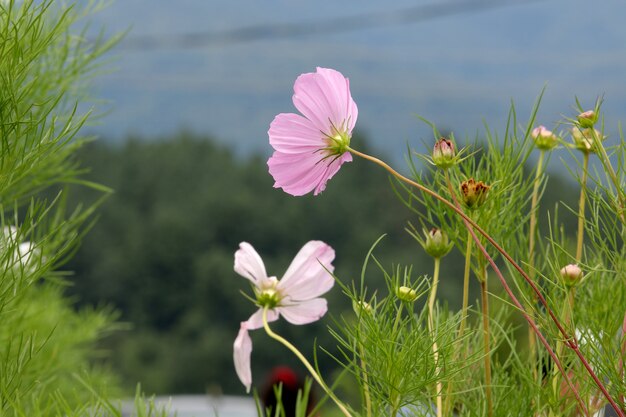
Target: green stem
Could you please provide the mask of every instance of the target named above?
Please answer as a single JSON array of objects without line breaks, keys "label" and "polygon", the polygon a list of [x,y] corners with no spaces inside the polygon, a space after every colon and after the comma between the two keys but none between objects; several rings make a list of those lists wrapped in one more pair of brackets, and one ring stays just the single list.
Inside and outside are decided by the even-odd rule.
[{"label": "green stem", "polygon": [[[465,257],[464,271],[463,292],[461,315],[461,320],[457,340],[461,343],[457,346],[456,354],[457,360],[462,352],[465,357],[465,349],[461,351],[467,320],[469,304],[469,287],[471,268],[472,240],[471,234],[468,229]],[[452,381],[449,381],[447,386],[446,399],[444,414],[449,416],[449,411],[451,407],[452,395]],[[453,187],[447,170],[445,170],[445,178],[450,195],[453,196]]]},{"label": "green stem", "polygon": [[401,302],[396,315],[393,326],[392,331],[392,336],[394,341],[396,340],[397,332],[397,328],[398,328],[402,313],[404,302]]},{"label": "green stem", "polygon": [[471,267],[472,241],[471,234],[468,232],[465,256],[464,274],[463,289],[463,298],[461,314],[461,321],[459,331],[459,340],[463,337],[466,325],[467,318],[469,305],[469,287]]},{"label": "green stem", "polygon": [[608,171],[610,177],[616,190],[618,200],[617,202],[619,217],[624,225],[626,223],[625,214],[624,210],[626,205],[626,192],[623,187],[621,187],[619,180],[613,168],[607,153],[600,139],[597,135],[595,129],[591,129],[594,139],[594,143],[599,152],[601,162],[605,170]]},{"label": "green stem", "polygon": [[347,408],[335,395],[329,387],[325,383],[322,378],[314,368],[299,350],[287,340],[272,331],[267,320],[267,315],[268,307],[263,308],[263,325],[266,332],[270,337],[282,344],[294,353],[296,356],[303,364],[315,380],[322,388],[331,399],[335,402],[338,407],[346,417],[352,417]]},{"label": "green stem", "polygon": [[[400,405],[399,396],[394,383],[390,388],[389,395],[389,402],[393,405],[391,411],[390,417],[396,417]],[[397,338],[397,332],[399,324],[401,320],[404,303],[403,300],[398,308],[392,329],[392,340],[395,342]]]},{"label": "green stem", "polygon": [[488,277],[486,264],[482,266],[482,276],[480,280],[481,288],[482,321],[483,327],[484,354],[485,374],[485,380],[486,396],[488,411],[488,417],[492,417],[493,415],[492,385],[491,364],[490,336],[489,319],[488,287]]},{"label": "green stem", "polygon": [[434,332],[434,307],[436,298],[436,294],[438,286],[440,265],[441,261],[440,258],[434,258],[434,264],[433,281],[430,292],[428,303],[429,315],[428,319],[429,329],[430,333]]},{"label": "green stem", "polygon": [[[441,259],[438,257],[434,259],[434,264],[433,281],[430,292],[428,305],[429,311],[428,321],[429,331],[433,338],[433,343],[432,347],[437,377],[439,377],[440,372],[438,347],[436,341],[434,321],[434,309],[439,279],[439,275]],[[442,399],[443,389],[442,382],[437,378],[436,387],[436,395],[437,417],[443,417],[443,404]]]},{"label": "green stem", "polygon": [[543,149],[541,151],[537,165],[534,182],[531,204],[529,235],[529,275],[532,280],[535,276],[534,264],[535,246],[535,242],[537,231],[537,215],[539,191],[541,181],[540,181],[543,169],[543,163],[545,152]]},{"label": "green stem", "polygon": [[[463,289],[463,294],[461,316],[461,322],[460,322],[458,339],[462,339],[465,330],[469,304],[469,287],[471,267],[472,239],[471,234],[468,229],[465,257]],[[449,174],[447,170],[445,170],[445,178],[448,190],[452,198],[454,198],[452,182],[451,182]]]},{"label": "green stem", "polygon": [[367,365],[365,361],[365,353],[363,348],[363,344],[359,342],[360,362],[361,370],[363,377],[363,384],[364,382],[363,391],[364,396],[366,411],[366,417],[372,417],[371,402],[369,387],[369,380],[367,372]]},{"label": "green stem", "polygon": [[[567,293],[566,301],[563,305],[562,314],[563,323],[567,326],[569,326],[571,322],[571,318],[573,313],[575,293],[575,287],[569,287]],[[553,391],[555,398],[559,398],[559,373],[556,369],[553,371],[552,384]],[[562,340],[557,340],[556,350],[556,354],[560,357],[563,352],[564,344]]]},{"label": "green stem", "polygon": [[[529,256],[528,260],[529,266],[529,278],[535,280],[535,241],[537,233],[537,225],[539,190],[541,182],[541,177],[543,170],[543,163],[545,154],[545,150],[541,149],[537,164],[531,203],[531,212],[529,232]],[[540,373],[538,368],[536,338],[535,334],[529,326],[528,331],[528,340],[533,373],[536,379],[539,383]],[[533,294],[531,299],[534,306],[537,302],[537,297]]]},{"label": "green stem", "polygon": [[581,189],[579,201],[578,223],[577,240],[576,256],[575,258],[577,263],[580,263],[582,259],[583,243],[584,234],[585,212],[586,187],[587,179],[589,156],[589,152],[583,152],[583,169],[581,181]]}]

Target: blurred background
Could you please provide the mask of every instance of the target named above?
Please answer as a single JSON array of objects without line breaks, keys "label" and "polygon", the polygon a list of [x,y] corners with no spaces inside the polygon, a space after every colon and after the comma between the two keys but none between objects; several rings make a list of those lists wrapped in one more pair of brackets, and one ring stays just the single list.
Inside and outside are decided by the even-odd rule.
[{"label": "blurred background", "polygon": [[[291,102],[293,82],[300,73],[314,71],[316,66],[334,67],[350,78],[352,93],[360,111],[353,146],[376,153],[402,167],[407,146],[428,153],[433,141],[432,130],[415,116],[426,117],[461,141],[481,137],[485,123],[502,134],[512,100],[522,125],[544,86],[546,90],[537,121],[551,128],[574,113],[575,95],[587,109],[604,94],[604,113],[610,145],[616,140],[617,127],[626,110],[626,28],[623,24],[624,4],[616,0],[593,4],[581,0],[545,1],[418,0],[378,1],[220,0],[121,0],[110,4],[94,17],[92,27],[112,33],[129,31],[110,56],[112,71],[96,79],[94,95],[105,100],[96,107],[100,123],[87,129],[101,139],[81,152],[82,164],[92,170],[87,176],[116,190],[101,207],[99,219],[68,268],[74,272],[68,292],[82,305],[109,305],[120,313],[123,328],[102,342],[103,359],[118,371],[129,390],[140,380],[147,393],[244,393],[232,366],[232,344],[240,323],[255,310],[239,293],[249,285],[232,271],[233,255],[240,241],[251,242],[264,259],[269,273],[280,276],[301,246],[310,239],[324,239],[337,250],[336,273],[345,282],[358,278],[367,250],[380,235],[388,233],[376,252],[384,265],[414,263],[416,275],[430,273],[431,265],[418,245],[403,230],[412,215],[396,201],[385,173],[358,160],[346,166],[321,196],[296,198],[274,189],[265,164],[270,152],[266,131],[276,113],[295,111]],[[335,345],[325,328],[351,309],[337,287],[329,295],[331,316],[310,326],[275,326],[310,355],[314,339],[332,353]],[[255,381],[260,381],[272,365],[296,362],[259,332],[255,332],[252,364]],[[577,188],[556,156],[549,167],[552,179],[547,208],[560,199],[574,203]],[[461,298],[453,253],[442,271],[441,296],[455,307]],[[320,353],[322,370],[333,373],[334,361]],[[382,275],[371,268],[372,286],[383,286]],[[86,189],[74,190],[76,200],[91,198]]]}]

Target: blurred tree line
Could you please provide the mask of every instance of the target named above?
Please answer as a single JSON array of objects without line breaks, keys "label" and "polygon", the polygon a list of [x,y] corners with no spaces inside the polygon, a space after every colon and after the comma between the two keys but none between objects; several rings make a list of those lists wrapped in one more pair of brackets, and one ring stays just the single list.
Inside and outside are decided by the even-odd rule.
[{"label": "blurred tree line", "polygon": [[[78,253],[67,267],[75,273],[68,291],[80,305],[111,305],[118,309],[127,328],[112,335],[102,343],[111,365],[132,388],[138,380],[148,393],[244,393],[232,365],[232,345],[241,321],[246,320],[256,309],[239,292],[250,292],[248,282],[233,272],[233,255],[240,241],[249,241],[262,256],[269,274],[280,277],[304,242],[315,239],[326,241],[336,250],[335,273],[345,284],[359,279],[364,258],[372,244],[383,234],[388,234],[374,252],[384,266],[414,264],[414,276],[432,273],[432,262],[417,243],[404,231],[407,221],[418,221],[395,197],[386,174],[361,160],[346,164],[321,195],[295,198],[274,187],[263,157],[240,158],[208,138],[182,133],[175,138],[163,141],[132,139],[118,146],[97,142],[82,149],[79,157],[82,165],[91,169],[86,178],[110,186],[115,191],[100,209],[99,220],[85,238]],[[311,356],[314,340],[331,354],[335,352],[333,339],[325,328],[342,315],[350,317],[351,308],[337,286],[328,294],[329,314],[321,321],[307,326],[293,326],[280,322],[272,326]],[[290,364],[300,369],[290,354],[259,331],[253,333],[253,380],[259,384],[270,367],[280,364]],[[454,253],[443,261],[440,295],[453,306],[460,305],[461,257]],[[551,178],[549,191],[545,193],[544,207],[551,207],[565,196],[575,202],[575,185],[563,180]],[[382,276],[375,265],[370,264],[367,278],[373,288],[383,288]],[[324,372],[333,372],[333,359],[318,349],[320,365]],[[78,202],[94,197],[86,187],[76,187],[71,194]],[[365,138],[356,136],[353,140],[361,150],[367,150]]]}]

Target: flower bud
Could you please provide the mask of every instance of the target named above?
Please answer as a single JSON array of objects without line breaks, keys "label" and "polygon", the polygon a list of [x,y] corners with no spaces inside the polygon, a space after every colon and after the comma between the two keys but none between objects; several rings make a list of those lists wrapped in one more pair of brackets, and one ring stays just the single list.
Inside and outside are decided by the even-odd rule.
[{"label": "flower bud", "polygon": [[598,130],[589,128],[584,129],[580,129],[577,127],[572,128],[572,137],[574,141],[574,146],[578,149],[584,152],[595,152],[596,139],[602,141],[607,137],[603,135]]},{"label": "flower bud", "polygon": [[542,150],[550,150],[558,145],[558,137],[551,131],[540,125],[532,130],[531,135],[537,147]]},{"label": "flower bud", "polygon": [[353,300],[352,305],[354,312],[358,315],[365,313],[369,314],[372,313],[373,309],[370,303],[363,301],[359,301]]},{"label": "flower bud", "polygon": [[445,138],[440,138],[435,144],[433,149],[432,156],[432,160],[435,165],[443,169],[446,169],[456,164],[457,160],[455,153],[455,150],[453,142]]},{"label": "flower bud", "polygon": [[435,258],[440,258],[448,254],[452,248],[453,244],[449,242],[447,234],[441,230],[433,227],[430,231],[423,230],[426,237],[423,246],[425,251],[431,256]]},{"label": "flower bud", "polygon": [[396,293],[397,297],[402,301],[409,302],[414,302],[417,298],[417,292],[413,289],[409,287],[405,286],[401,286],[397,289]]},{"label": "flower bud", "polygon": [[467,208],[472,209],[478,208],[485,202],[490,186],[486,185],[481,181],[476,182],[473,178],[467,180],[462,182],[460,187],[462,195],[463,201]]},{"label": "flower bud", "polygon": [[597,121],[598,117],[597,113],[596,112],[592,110],[588,110],[579,114],[577,117],[578,124],[582,127],[585,128],[592,128]]},{"label": "flower bud", "polygon": [[566,286],[571,287],[577,285],[581,280],[583,276],[582,269],[578,265],[574,264],[569,264],[562,268],[560,271],[561,276]]}]

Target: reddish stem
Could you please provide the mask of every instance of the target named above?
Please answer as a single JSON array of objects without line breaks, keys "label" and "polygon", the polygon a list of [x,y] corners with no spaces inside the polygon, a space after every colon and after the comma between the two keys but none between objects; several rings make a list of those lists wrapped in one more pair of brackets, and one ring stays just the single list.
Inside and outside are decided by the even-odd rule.
[{"label": "reddish stem", "polygon": [[[619,360],[619,371],[622,381],[624,381],[624,358],[626,358],[626,313],[624,313],[624,322],[622,325],[622,356]],[[626,406],[626,402],[624,399],[624,392],[619,395],[620,402]]]},{"label": "reddish stem", "polygon": [[[472,228],[479,232],[520,274],[530,286],[558,329],[565,341],[565,345],[572,349],[576,354],[588,373],[611,405],[619,417],[626,417],[626,415],[616,403],[592,369],[588,362],[579,349],[575,339],[570,336],[565,330],[541,293],[535,284],[528,275],[498,243],[485,231],[475,222],[468,217],[462,210],[440,195],[424,186],[401,175],[382,160],[349,148],[348,150],[352,153],[379,165],[399,179],[415,187],[424,193],[440,201],[455,211],[463,220],[466,226],[476,242],[477,238]],[[551,351],[544,338],[520,304],[518,306],[529,323],[534,329],[550,353]],[[492,259],[487,255],[488,260],[494,269],[498,271]],[[510,288],[506,285],[507,292],[515,303],[514,295],[510,292]],[[501,283],[507,284],[502,276]],[[482,250],[486,252],[483,246],[478,242]],[[564,371],[560,369],[566,378]]]},{"label": "reddish stem", "polygon": [[[489,263],[498,277],[509,297],[520,311],[532,329],[546,349],[563,376],[566,382],[575,396],[579,404],[578,404],[585,416],[589,416],[589,412],[578,391],[567,374],[560,361],[545,338],[536,325],[512,291],[500,270],[491,256],[490,256],[467,220],[464,219],[465,226],[470,233],[478,248]],[[460,205],[452,189],[452,185],[449,178],[448,172],[446,170],[446,181],[456,209],[462,212]]]}]

